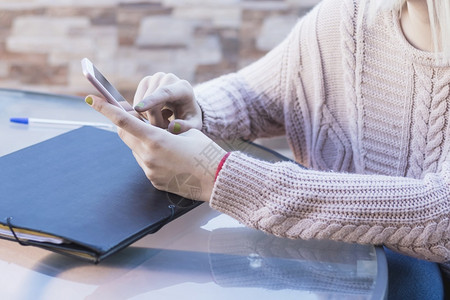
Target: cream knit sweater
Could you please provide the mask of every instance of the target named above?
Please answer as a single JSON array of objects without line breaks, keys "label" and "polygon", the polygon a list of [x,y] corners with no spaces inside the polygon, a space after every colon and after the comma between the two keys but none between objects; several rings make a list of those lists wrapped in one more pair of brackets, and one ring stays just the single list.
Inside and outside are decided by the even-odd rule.
[{"label": "cream knit sweater", "polygon": [[249,226],[283,237],[307,239],[328,239],[365,244],[385,245],[404,254],[438,262],[450,261],[450,104],[450,65],[437,65],[434,54],[420,51],[412,47],[403,36],[398,17],[391,12],[378,16],[374,23],[368,26],[364,14],[365,0],[325,0],[300,21],[285,41],[262,59],[238,72],[208,82],[197,87],[196,95],[204,113],[204,132],[211,136],[227,139],[238,137],[249,139],[286,134],[297,161],[310,169],[306,170],[291,162],[267,163],[234,151],[227,159],[217,178],[210,202],[211,207],[227,214]]}]

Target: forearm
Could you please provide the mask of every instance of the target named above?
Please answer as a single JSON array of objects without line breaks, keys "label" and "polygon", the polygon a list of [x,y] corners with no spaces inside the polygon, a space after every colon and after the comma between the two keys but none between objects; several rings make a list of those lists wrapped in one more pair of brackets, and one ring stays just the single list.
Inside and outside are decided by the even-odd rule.
[{"label": "forearm", "polygon": [[243,77],[239,74],[234,73],[216,79],[196,87],[196,97],[202,111],[203,117],[203,124],[202,131],[210,136],[225,139],[232,139],[239,138],[247,140],[253,140],[259,137],[266,137],[282,135],[284,132],[284,126],[283,121],[279,119],[283,114],[281,101],[275,105],[270,103],[271,101],[265,95],[261,95],[249,87]]},{"label": "forearm", "polygon": [[244,68],[238,72],[218,78],[195,87],[196,98],[203,112],[203,131],[209,135],[224,138],[241,138],[249,140],[259,137],[268,137],[284,134],[285,102],[296,96],[285,91],[288,84],[288,74],[298,74],[300,66],[298,62],[291,59],[299,54],[300,41],[299,34],[302,22],[299,22],[283,42],[259,60]]},{"label": "forearm", "polygon": [[195,92],[197,101],[202,111],[203,124],[202,131],[208,135],[213,137],[225,139],[230,139],[238,137],[245,139],[252,139],[253,136],[249,119],[247,105],[244,98],[248,92],[244,83],[238,74],[232,73],[207,82],[195,87]]},{"label": "forearm", "polygon": [[450,259],[450,241],[448,229],[450,209],[447,203],[450,198],[450,168],[448,164],[441,173],[428,175],[423,180],[375,175],[346,174],[305,170],[289,162],[273,164],[250,158],[240,153],[233,153],[226,161],[217,179],[211,200],[211,207],[230,215],[249,226],[283,237],[307,239],[327,239],[364,244],[386,245],[399,251],[416,257],[439,261],[446,261]]}]

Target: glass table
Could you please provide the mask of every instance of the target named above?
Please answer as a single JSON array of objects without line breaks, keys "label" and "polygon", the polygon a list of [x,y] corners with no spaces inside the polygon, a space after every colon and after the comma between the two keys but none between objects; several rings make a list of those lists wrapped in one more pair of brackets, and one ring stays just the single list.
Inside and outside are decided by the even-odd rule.
[{"label": "glass table", "polygon": [[[309,241],[278,238],[243,226],[232,218],[213,210],[207,204],[203,204],[170,223],[156,233],[147,236],[97,265],[71,258],[34,247],[25,247],[10,241],[0,240],[0,298],[6,299],[178,299],[188,296],[197,299],[316,299],[385,299],[387,292],[387,268],[386,259],[382,248],[328,241]],[[104,117],[85,104],[82,98],[69,96],[43,94],[11,90],[0,90],[0,156],[4,155],[76,128],[71,126],[13,124],[8,121],[12,117],[31,117],[109,123]]]}]

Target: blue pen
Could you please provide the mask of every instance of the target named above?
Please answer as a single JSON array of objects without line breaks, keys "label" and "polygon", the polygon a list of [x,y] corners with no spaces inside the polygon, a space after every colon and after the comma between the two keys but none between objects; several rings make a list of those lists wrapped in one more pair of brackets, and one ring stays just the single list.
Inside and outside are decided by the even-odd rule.
[{"label": "blue pen", "polygon": [[10,122],[30,125],[35,124],[49,124],[58,125],[81,126],[90,126],[102,128],[113,129],[115,128],[115,126],[111,124],[94,122],[74,121],[64,120],[44,119],[34,118],[30,118],[12,117],[14,118],[10,118]]}]

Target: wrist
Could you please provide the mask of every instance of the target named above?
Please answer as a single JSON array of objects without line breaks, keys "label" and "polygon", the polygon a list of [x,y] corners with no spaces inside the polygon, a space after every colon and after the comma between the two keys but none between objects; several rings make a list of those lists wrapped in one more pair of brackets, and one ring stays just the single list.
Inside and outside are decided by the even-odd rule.
[{"label": "wrist", "polygon": [[217,167],[215,176],[214,180],[215,182],[225,162],[231,153],[232,152],[227,152],[222,158],[218,165],[218,167]]}]

